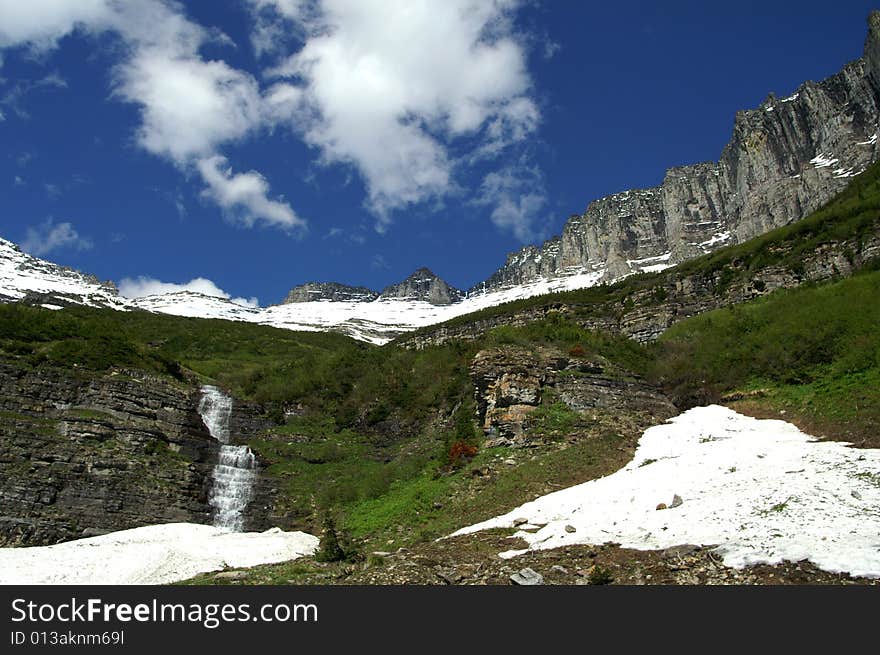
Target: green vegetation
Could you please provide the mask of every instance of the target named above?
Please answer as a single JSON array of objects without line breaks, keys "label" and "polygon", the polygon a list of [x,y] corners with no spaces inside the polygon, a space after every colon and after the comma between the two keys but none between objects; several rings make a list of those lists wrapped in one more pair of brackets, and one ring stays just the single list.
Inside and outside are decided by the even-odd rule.
[{"label": "green vegetation", "polygon": [[[592,317],[614,321],[624,310],[664,302],[681,276],[700,274],[719,292],[736,280],[759,284],[755,273],[771,264],[797,271],[807,252],[832,241],[859,240],[877,228],[880,211],[880,163],[854,180],[847,191],[809,218],[749,242],[719,251],[659,274],[633,276],[617,284],[519,301],[451,321],[452,326],[538,307],[543,318],[518,327],[500,325],[474,341],[409,350],[394,344],[378,348],[332,333],[298,333],[258,325],[134,312],[71,308],[56,312],[19,305],[0,305],[0,359],[26,368],[63,367],[85,376],[136,368],[189,385],[208,380],[262,406],[273,425],[249,442],[265,462],[278,490],[275,513],[286,518],[283,527],[316,530],[325,516],[321,558],[333,561],[355,557],[346,535],[383,551],[448,534],[461,526],[495,516],[538,495],[613,472],[630,460],[637,430],[631,418],[596,410],[587,420],[548,391],[525,425],[537,443],[533,449],[485,449],[475,418],[476,410],[469,367],[479,349],[509,347],[566,358],[578,364],[560,375],[585,375],[596,364],[608,375],[642,375],[667,390],[681,408],[736,397],[746,410],[799,420],[832,436],[877,446],[880,403],[880,272],[869,268],[852,278],[776,292],[756,301],[700,315],[677,324],[648,348],[621,336],[583,329],[578,322]],[[151,460],[184,459],[158,440],[142,454]],[[299,564],[277,569],[280,582],[314,570]],[[68,417],[100,421],[107,416],[94,410],[72,408]],[[0,419],[7,427],[39,419],[7,412]],[[596,570],[594,584],[609,582],[606,570]],[[35,427],[55,431],[55,422]]]},{"label": "green vegetation", "polygon": [[757,399],[773,408],[800,415],[808,425],[835,432],[839,438],[851,435],[875,438],[876,425],[880,424],[880,289],[880,272],[868,271],[854,277],[822,285],[808,285],[771,294],[756,301],[700,315],[669,328],[654,348],[653,377],[671,392],[682,405],[717,400],[726,393],[736,390],[744,397]]}]

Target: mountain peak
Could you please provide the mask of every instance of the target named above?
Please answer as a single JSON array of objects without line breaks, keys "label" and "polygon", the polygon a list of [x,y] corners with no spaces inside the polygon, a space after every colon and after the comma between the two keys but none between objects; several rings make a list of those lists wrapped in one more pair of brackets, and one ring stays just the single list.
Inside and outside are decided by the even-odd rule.
[{"label": "mountain peak", "polygon": [[387,299],[392,298],[425,301],[433,305],[447,305],[456,303],[463,299],[464,293],[448,284],[426,267],[420,267],[404,280],[399,283],[386,287],[379,298]]},{"label": "mountain peak", "polygon": [[282,304],[288,304],[327,300],[331,301],[368,302],[375,300],[380,294],[366,287],[356,287],[334,282],[310,282],[293,288],[287,295]]}]

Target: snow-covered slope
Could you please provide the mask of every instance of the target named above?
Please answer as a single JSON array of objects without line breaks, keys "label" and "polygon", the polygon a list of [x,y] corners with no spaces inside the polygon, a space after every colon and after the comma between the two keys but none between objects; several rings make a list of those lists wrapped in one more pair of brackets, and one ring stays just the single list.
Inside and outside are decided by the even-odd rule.
[{"label": "snow-covered slope", "polygon": [[131,301],[132,306],[150,311],[186,316],[245,321],[293,330],[310,331],[338,331],[357,339],[377,344],[382,344],[405,332],[444,321],[488,307],[523,298],[554,292],[593,286],[601,280],[604,270],[599,269],[472,296],[454,304],[435,305],[426,301],[380,297],[372,301],[335,301],[327,300],[276,305],[263,308],[253,308],[236,304],[226,299],[189,292],[180,292],[141,298]]},{"label": "snow-covered slope", "polygon": [[176,523],[136,528],[50,546],[0,549],[0,584],[88,584],[92,585],[149,584],[166,584],[228,567],[248,567],[291,560],[314,553],[319,543],[319,538],[302,532],[284,532],[277,528],[260,533],[234,533],[207,525]]},{"label": "snow-covered slope", "polygon": [[54,310],[70,303],[124,310],[140,310],[184,316],[249,322],[302,331],[336,331],[370,343],[383,344],[403,333],[506,302],[547,293],[588,287],[600,283],[605,272],[603,268],[570,271],[568,275],[550,278],[480,294],[472,294],[463,300],[449,304],[433,304],[425,300],[381,296],[371,301],[356,300],[344,301],[323,300],[275,305],[263,308],[241,305],[225,298],[185,291],[129,299],[122,297],[111,283],[102,283],[92,276],[30,256],[8,241],[0,239],[0,302],[12,302],[24,299]]},{"label": "snow-covered slope", "polygon": [[0,238],[0,302],[8,302],[20,300],[28,296],[45,296],[43,306],[53,309],[69,303],[100,307],[110,307],[116,309],[127,309],[131,303],[119,296],[115,287],[109,283],[103,283],[93,276],[87,275],[66,267],[57,265],[24,253],[14,243]]},{"label": "snow-covered slope", "polygon": [[[619,543],[624,548],[655,550],[683,544],[715,545],[727,565],[739,568],[758,563],[809,560],[824,570],[880,578],[880,450],[855,449],[838,442],[820,442],[783,421],[752,419],[720,406],[695,408],[644,432],[632,462],[614,474],[538,498],[502,516],[457,531],[455,536],[492,528],[520,526],[515,536],[523,538],[531,551],[577,544]],[[500,555],[511,558],[525,551],[510,550]]]}]

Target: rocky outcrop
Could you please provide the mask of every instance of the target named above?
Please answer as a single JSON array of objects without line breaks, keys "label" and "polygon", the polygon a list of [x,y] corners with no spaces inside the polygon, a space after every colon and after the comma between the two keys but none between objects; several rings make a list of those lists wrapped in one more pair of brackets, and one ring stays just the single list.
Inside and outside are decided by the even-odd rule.
[{"label": "rocky outcrop", "polygon": [[591,203],[583,214],[571,217],[561,235],[539,246],[529,246],[509,256],[505,265],[485,282],[476,285],[470,292],[478,293],[527,283],[538,279],[604,268],[607,281],[635,272],[656,270],[731,244],[743,242],[772,229],[803,218],[841,191],[850,179],[877,159],[880,116],[880,12],[871,15],[864,57],[845,66],[840,73],[819,83],[806,82],[792,95],[780,99],[771,93],[758,109],[736,114],[732,138],[717,161],[670,169],[660,187],[622,192]]},{"label": "rocky outcrop", "polygon": [[427,268],[420,268],[403,281],[385,288],[382,292],[380,298],[385,299],[403,299],[425,301],[434,305],[448,305],[462,300],[464,296],[463,292],[449,285]]},{"label": "rocky outcrop", "polygon": [[[475,341],[491,329],[501,326],[521,326],[555,315],[562,315],[588,329],[620,333],[643,343],[652,341],[677,322],[708,311],[748,301],[782,288],[792,288],[808,282],[821,282],[851,275],[880,258],[880,217],[872,228],[848,239],[826,243],[809,252],[799,252],[793,262],[755,266],[753,261],[735,259],[720,267],[674,269],[632,285],[632,290],[621,299],[619,294],[609,290],[604,301],[598,300],[585,305],[557,300],[542,303],[520,310],[476,319],[465,324],[441,325],[421,330],[400,340],[402,346],[418,349],[455,340]],[[770,245],[779,259],[784,259],[798,247],[797,239]]]},{"label": "rocky outcrop", "polygon": [[282,304],[286,304],[319,301],[356,302],[369,302],[376,299],[380,294],[365,287],[355,287],[332,282],[325,283],[311,282],[293,288],[285,298]]},{"label": "rocky outcrop", "polygon": [[[13,359],[0,361],[0,545],[42,545],[155,523],[180,522],[211,523],[211,512],[208,501],[211,471],[217,462],[219,445],[210,435],[197,412],[199,393],[195,387],[137,371],[119,370],[103,375],[44,367],[34,370]],[[230,423],[241,441],[266,427],[258,406],[237,402]],[[246,526],[249,530],[269,527],[267,513],[273,490],[260,481]]]},{"label": "rocky outcrop", "polygon": [[4,545],[40,545],[153,523],[174,522],[210,522],[207,500],[208,477],[216,457],[217,444],[209,437],[197,413],[194,392],[164,379],[126,370],[98,378],[58,369],[30,370],[13,362],[0,363],[0,541]]},{"label": "rocky outcrop", "polygon": [[560,403],[587,418],[594,410],[606,410],[620,413],[649,415],[651,421],[661,421],[677,414],[676,408],[661,392],[638,377],[615,366],[599,356],[566,355],[549,348],[534,350],[512,346],[504,346],[481,351],[472,360],[470,372],[474,387],[478,422],[489,439],[484,447],[503,445],[527,445],[532,439],[529,433],[534,413],[541,405],[551,401]]}]

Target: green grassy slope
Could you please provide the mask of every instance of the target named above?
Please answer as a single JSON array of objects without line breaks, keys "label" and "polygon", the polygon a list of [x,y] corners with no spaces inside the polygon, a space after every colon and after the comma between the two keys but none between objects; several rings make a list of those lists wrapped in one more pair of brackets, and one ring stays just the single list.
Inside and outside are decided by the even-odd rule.
[{"label": "green grassy slope", "polygon": [[808,425],[834,436],[880,446],[877,429],[880,424],[880,271],[866,271],[854,277],[822,285],[807,285],[796,289],[780,291],[759,300],[697,316],[670,328],[653,348],[653,377],[684,405],[717,400],[726,394],[748,400],[753,406],[793,413]]}]

